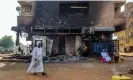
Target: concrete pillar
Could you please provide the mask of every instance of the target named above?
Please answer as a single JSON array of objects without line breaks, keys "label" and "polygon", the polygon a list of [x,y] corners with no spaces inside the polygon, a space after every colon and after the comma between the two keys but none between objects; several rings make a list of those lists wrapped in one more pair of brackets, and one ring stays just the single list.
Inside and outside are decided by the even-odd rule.
[{"label": "concrete pillar", "polygon": [[75,50],[75,45],[76,37],[74,36],[66,36],[65,40],[67,41],[65,41],[66,53],[67,55],[72,56],[76,53]]},{"label": "concrete pillar", "polygon": [[79,55],[78,50],[81,45],[81,41],[82,43],[81,38],[80,36],[76,36],[75,47],[76,56],[77,55]]}]

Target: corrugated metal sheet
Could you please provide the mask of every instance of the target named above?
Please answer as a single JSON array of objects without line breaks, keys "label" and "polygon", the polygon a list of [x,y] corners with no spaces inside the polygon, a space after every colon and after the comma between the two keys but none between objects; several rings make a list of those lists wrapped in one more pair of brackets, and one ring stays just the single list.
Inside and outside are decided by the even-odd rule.
[{"label": "corrugated metal sheet", "polygon": [[115,31],[115,27],[94,27],[94,30],[97,31]]}]

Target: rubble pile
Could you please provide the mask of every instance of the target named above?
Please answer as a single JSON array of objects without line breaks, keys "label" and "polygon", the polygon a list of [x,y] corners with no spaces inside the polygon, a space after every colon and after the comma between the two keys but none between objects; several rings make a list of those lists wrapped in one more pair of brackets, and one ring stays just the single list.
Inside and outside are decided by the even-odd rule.
[{"label": "rubble pile", "polygon": [[76,56],[59,56],[55,57],[48,57],[44,58],[44,62],[68,62],[79,61],[83,60],[90,61],[94,60],[91,58],[82,57]]},{"label": "rubble pile", "polygon": [[[67,62],[80,61],[92,61],[95,59],[83,57],[77,56],[71,56],[63,55],[59,55],[61,56],[51,57],[45,57],[44,56],[43,61],[47,63],[48,62],[55,62],[53,63],[60,62]],[[22,62],[22,59],[25,63],[25,61],[30,62],[32,57],[30,56],[14,55],[10,57],[9,60],[21,60]]]}]

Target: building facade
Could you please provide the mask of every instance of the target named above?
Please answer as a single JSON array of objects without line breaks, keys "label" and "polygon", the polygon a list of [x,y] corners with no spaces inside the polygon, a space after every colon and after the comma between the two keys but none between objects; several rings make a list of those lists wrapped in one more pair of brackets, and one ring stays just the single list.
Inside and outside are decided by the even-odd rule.
[{"label": "building facade", "polygon": [[[84,41],[87,40],[88,43],[90,40],[111,40],[112,38],[112,34],[115,30],[115,26],[120,25],[123,19],[121,18],[120,13],[120,7],[126,2],[124,1],[31,1],[33,2],[27,1],[29,2],[23,1],[17,1],[20,3],[21,7],[20,16],[18,16],[18,26],[16,27],[12,27],[12,31],[13,30],[19,33],[20,32],[24,32],[29,34],[27,38],[27,40],[29,40],[33,41],[33,40],[32,36],[36,35],[41,36],[45,36],[52,40],[53,40],[53,44],[52,51],[53,54],[66,54],[71,56],[76,54],[80,46],[84,43],[89,47],[89,42],[88,44]],[[92,49],[92,44],[88,49],[88,54]]]},{"label": "building facade", "polygon": [[[125,22],[126,22],[125,25],[126,23],[124,30],[120,30],[120,31],[115,33],[118,37],[118,38],[121,43],[120,44],[121,46],[120,47],[122,50],[122,52],[133,52],[133,3],[131,2],[130,2],[126,4],[125,7],[125,19],[126,17]],[[121,27],[123,27],[122,25]]]},{"label": "building facade", "polygon": [[126,38],[127,36],[126,47],[128,52],[133,52],[133,3],[131,2],[129,3],[127,3],[125,7],[127,8],[125,8],[126,14]]},{"label": "building facade", "polygon": [[125,52],[124,49],[125,49],[126,39],[126,30],[121,30],[123,31],[116,32],[115,35],[117,35],[117,39],[119,40],[119,49],[120,47],[119,51],[121,52]]}]

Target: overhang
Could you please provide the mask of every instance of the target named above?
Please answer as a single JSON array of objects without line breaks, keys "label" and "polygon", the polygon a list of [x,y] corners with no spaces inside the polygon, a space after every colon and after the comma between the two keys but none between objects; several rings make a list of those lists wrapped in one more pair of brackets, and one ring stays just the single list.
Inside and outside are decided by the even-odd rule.
[{"label": "overhang", "polygon": [[28,31],[25,27],[21,26],[23,27],[13,26],[12,26],[11,30],[16,32],[19,31],[28,32]]},{"label": "overhang", "polygon": [[115,31],[115,27],[94,27],[94,31]]}]

